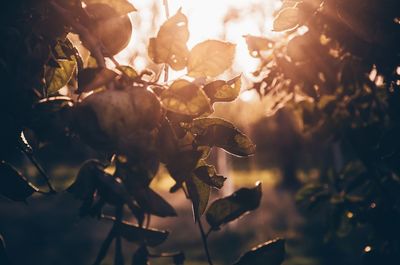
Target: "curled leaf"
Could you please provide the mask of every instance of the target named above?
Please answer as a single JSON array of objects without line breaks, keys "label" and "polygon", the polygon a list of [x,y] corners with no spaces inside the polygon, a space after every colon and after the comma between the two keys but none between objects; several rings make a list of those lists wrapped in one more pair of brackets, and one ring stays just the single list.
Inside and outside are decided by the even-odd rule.
[{"label": "curled leaf", "polygon": [[181,70],[186,67],[189,52],[186,44],[189,38],[188,22],[186,16],[181,12],[180,8],[177,13],[172,17],[170,18],[161,26],[156,38],[151,38],[149,43],[148,52],[150,58],[156,63],[167,63],[172,69],[177,70]]},{"label": "curled leaf", "polygon": [[20,173],[11,165],[1,160],[0,165],[0,195],[4,196],[14,201],[25,201],[29,197],[35,192],[39,189],[32,184]]},{"label": "curled leaf", "polygon": [[273,240],[266,242],[254,248],[250,251],[244,254],[234,265],[280,265],[284,261],[285,255],[285,240],[278,238]]},{"label": "curled leaf", "polygon": [[240,156],[249,156],[255,153],[255,146],[249,138],[235,127],[229,122],[220,118],[199,118],[194,120],[190,129],[196,136],[196,141],[198,145],[215,146],[222,148],[228,152],[235,155]]},{"label": "curled leaf", "polygon": [[259,183],[253,188],[241,188],[231,195],[227,197],[214,201],[208,209],[206,213],[206,219],[209,224],[213,230],[219,230],[220,226],[230,222],[253,210],[258,209],[262,195],[261,183]]},{"label": "curled leaf", "polygon": [[205,76],[213,77],[217,76],[221,74],[231,66],[234,58],[236,45],[231,43],[215,40],[207,40],[200,43],[193,47],[193,48],[190,52],[188,60],[188,75],[195,77],[207,77]]},{"label": "curled leaf", "polygon": [[181,79],[174,81],[170,88],[163,91],[160,97],[164,108],[173,112],[181,114],[186,115],[197,117],[207,112],[211,112],[211,108],[209,100],[204,92],[198,87],[194,84],[186,80]]}]

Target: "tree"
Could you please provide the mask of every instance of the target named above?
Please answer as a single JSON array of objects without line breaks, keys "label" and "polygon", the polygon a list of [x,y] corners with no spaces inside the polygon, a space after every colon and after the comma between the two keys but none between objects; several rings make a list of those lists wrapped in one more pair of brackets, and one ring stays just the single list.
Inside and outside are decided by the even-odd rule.
[{"label": "tree", "polygon": [[283,1],[283,5],[276,15],[273,29],[286,32],[286,39],[277,41],[257,36],[246,36],[250,54],[260,59],[260,68],[252,74],[260,80],[252,86],[262,96],[270,96],[276,100],[275,111],[284,106],[292,111],[299,118],[305,131],[320,141],[328,141],[340,147],[335,151],[340,159],[328,161],[321,170],[321,180],[306,184],[298,193],[297,197],[311,223],[316,219],[325,232],[324,243],[331,250],[343,246],[337,255],[330,255],[322,264],[396,264],[400,258],[400,247],[398,223],[400,219],[399,134],[400,49],[397,43],[400,38],[400,1],[390,0],[379,1],[305,0],[301,1]]},{"label": "tree", "polygon": [[[174,208],[149,186],[161,162],[165,165],[176,184],[171,189],[172,194],[181,188],[193,205],[194,220],[199,226],[208,262],[212,264],[207,244],[207,235],[223,225],[258,207],[262,196],[261,183],[252,188],[242,188],[230,196],[215,201],[207,208],[211,188],[221,189],[226,178],[217,174],[213,166],[205,162],[212,147],[219,147],[236,156],[251,156],[256,149],[251,140],[228,121],[210,116],[213,103],[232,101],[237,97],[241,86],[240,75],[227,81],[216,78],[231,66],[235,49],[234,44],[217,40],[205,40],[189,50],[186,44],[189,34],[186,17],[180,10],[166,20],[159,30],[157,36],[149,40],[148,55],[155,63],[164,65],[164,80],[160,82],[160,76],[148,70],[139,73],[129,65],[121,65],[112,57],[124,48],[130,40],[133,29],[127,14],[138,10],[127,1],[77,0],[18,0],[1,4],[1,19],[0,70],[2,93],[0,115],[3,121],[0,140],[0,194],[12,201],[25,201],[34,193],[50,196],[62,192],[53,186],[54,179],[48,175],[35,155],[44,143],[58,146],[61,154],[73,149],[81,152],[76,162],[83,163],[74,183],[66,190],[83,202],[79,214],[113,222],[112,228],[104,241],[94,264],[101,264],[111,244],[115,239],[115,265],[123,265],[122,239],[137,243],[139,247],[132,257],[132,264],[149,264],[149,258],[171,257],[174,264],[184,264],[184,253],[154,253],[150,248],[161,244],[168,238],[168,232],[149,228],[146,224],[152,215],[163,217],[177,216]],[[271,264],[280,264],[284,257],[284,239],[276,239],[258,247],[243,256],[236,264],[265,264],[265,259],[269,259]],[[47,188],[32,183],[32,179],[21,174],[17,168],[9,162],[15,151],[22,152],[36,168]],[[70,38],[71,34],[76,34],[90,55],[88,61],[83,59]],[[187,70],[187,77],[169,82],[168,70]],[[10,264],[4,245],[1,239],[0,264]],[[106,216],[101,212],[106,203],[115,207],[114,216]],[[202,223],[203,214],[210,227],[209,233],[205,233]],[[124,218],[129,214],[137,220],[135,224],[127,222]],[[112,61],[115,67],[107,67],[106,58]],[[164,1],[167,16],[169,16],[167,1]]]}]

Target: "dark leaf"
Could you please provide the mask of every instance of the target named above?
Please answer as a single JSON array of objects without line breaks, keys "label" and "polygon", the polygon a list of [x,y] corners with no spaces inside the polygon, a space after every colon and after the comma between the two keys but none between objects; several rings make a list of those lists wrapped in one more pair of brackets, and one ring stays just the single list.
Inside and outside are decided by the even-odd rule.
[{"label": "dark leaf", "polygon": [[89,160],[82,165],[74,182],[67,190],[67,191],[71,193],[75,196],[80,199],[86,199],[92,197],[95,191],[96,187],[96,182],[98,175],[103,173],[104,167],[98,160]]},{"label": "dark leaf", "polygon": [[147,248],[144,244],[137,249],[132,258],[132,265],[150,265],[148,257],[149,255]]},{"label": "dark leaf", "polygon": [[35,192],[39,190],[33,185],[21,174],[13,167],[9,164],[1,160],[0,165],[0,194],[14,201],[25,201],[29,197]]},{"label": "dark leaf", "polygon": [[211,189],[209,185],[202,181],[195,175],[192,175],[185,181],[188,192],[190,200],[192,201],[194,218],[194,219],[196,223],[206,210],[208,203]]},{"label": "dark leaf", "polygon": [[280,265],[284,261],[285,255],[285,239],[274,239],[258,246],[254,248],[250,251],[244,254],[234,265]]},{"label": "dark leaf", "polygon": [[163,198],[153,190],[149,188],[140,188],[134,191],[134,196],[136,200],[142,209],[146,212],[160,217],[170,217],[177,216],[175,209]]},{"label": "dark leaf", "polygon": [[168,162],[166,166],[171,176],[177,183],[179,187],[184,180],[189,176],[190,176],[193,171],[196,167],[202,155],[201,151],[190,150],[190,151],[181,152],[177,154]]},{"label": "dark leaf", "polygon": [[222,188],[224,183],[226,179],[225,177],[218,175],[217,175],[215,167],[210,165],[205,165],[199,167],[195,169],[194,174],[202,181],[210,186],[214,187],[218,189]]},{"label": "dark leaf", "polygon": [[112,81],[117,75],[117,73],[109,69],[105,68],[86,68],[78,73],[78,93],[87,92],[89,92],[106,85]]},{"label": "dark leaf", "polygon": [[74,72],[76,69],[76,63],[74,60],[64,59],[58,59],[57,62],[58,67],[45,66],[45,79],[47,91],[48,94],[53,94],[55,93],[63,87],[66,86],[72,77]]},{"label": "dark leaf", "polygon": [[179,254],[173,256],[173,259],[174,265],[183,265],[185,260],[185,256],[183,252],[182,252],[178,253]]},{"label": "dark leaf", "polygon": [[235,127],[231,123],[220,118],[201,118],[193,120],[190,130],[196,135],[196,141],[198,145],[215,146],[219,147],[224,149],[230,153],[239,156],[249,156],[254,154],[255,150],[255,146],[249,138]]},{"label": "dark leaf", "polygon": [[253,188],[242,188],[237,191],[231,195],[227,197],[214,201],[209,208],[206,213],[206,219],[213,230],[218,230],[222,224],[225,224],[234,220],[240,217],[248,212],[256,209],[259,207],[261,198],[262,196],[261,183],[259,183]]}]

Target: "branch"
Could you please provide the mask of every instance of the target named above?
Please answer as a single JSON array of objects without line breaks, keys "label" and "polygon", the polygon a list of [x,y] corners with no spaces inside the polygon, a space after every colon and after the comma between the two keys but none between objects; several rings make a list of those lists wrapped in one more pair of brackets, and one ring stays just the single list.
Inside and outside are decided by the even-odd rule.
[{"label": "branch", "polygon": [[[117,233],[116,237],[115,248],[114,265],[124,265],[124,259],[122,249],[122,245],[120,233]],[[121,223],[122,223],[123,211],[123,205],[119,206],[117,206],[116,211],[116,219],[114,223],[114,227],[118,230]]]},{"label": "branch", "polygon": [[100,265],[102,261],[106,256],[109,248],[115,236],[115,229],[114,224],[113,226],[103,243],[101,247],[98,255],[93,265]]},{"label": "branch", "polygon": [[[170,15],[169,9],[168,0],[163,0],[164,7],[166,18],[167,19],[169,19]],[[167,82],[168,81],[169,69],[168,65],[166,64],[164,64],[164,82]]]},{"label": "branch", "polygon": [[207,237],[204,231],[201,221],[200,217],[198,220],[198,225],[201,235],[204,249],[207,257],[207,262],[208,260],[209,265],[213,265],[209,251],[208,246]]}]

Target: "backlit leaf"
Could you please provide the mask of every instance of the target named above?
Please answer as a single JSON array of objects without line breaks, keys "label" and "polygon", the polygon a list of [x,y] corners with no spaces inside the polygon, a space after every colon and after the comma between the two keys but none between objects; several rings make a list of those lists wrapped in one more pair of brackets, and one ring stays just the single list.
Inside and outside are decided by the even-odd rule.
[{"label": "backlit leaf", "polygon": [[179,8],[177,13],[172,17],[170,18],[161,26],[156,38],[151,38],[149,43],[148,52],[150,58],[156,63],[167,63],[172,69],[177,70],[181,70],[186,67],[189,52],[186,43],[189,38],[188,22],[186,17]]},{"label": "backlit leaf", "polygon": [[214,146],[219,147],[224,149],[230,153],[239,156],[249,156],[255,153],[255,146],[249,138],[235,127],[229,122],[220,118],[199,118],[194,120],[192,124],[190,129],[196,136],[196,141],[199,145]]},{"label": "backlit leaf", "polygon": [[202,181],[210,186],[211,186],[218,189],[222,188],[224,183],[226,179],[224,176],[217,175],[217,173],[215,167],[211,165],[204,165],[200,166],[194,170],[194,174]]},{"label": "backlit leaf", "polygon": [[211,82],[203,87],[204,92],[205,92],[212,102],[227,102],[235,100],[238,96],[240,92],[241,84],[241,76],[238,76],[228,81],[219,80]]},{"label": "backlit leaf", "polygon": [[279,31],[292,30],[298,26],[299,22],[299,9],[295,7],[289,7],[281,10],[276,17],[273,23],[273,27],[274,31]]},{"label": "backlit leaf", "polygon": [[55,93],[63,87],[68,84],[68,83],[72,77],[74,72],[76,68],[76,63],[74,60],[60,59],[56,61],[59,67],[53,67],[45,66],[45,79],[47,91],[48,94],[52,94]]},{"label": "backlit leaf", "polygon": [[209,100],[204,92],[198,87],[194,84],[190,82],[185,80],[179,79],[174,82],[169,89],[164,90],[161,95],[161,100],[163,105],[166,109],[176,113],[192,116],[196,117],[207,112],[211,112],[211,108]]},{"label": "backlit leaf", "polygon": [[139,76],[139,75],[136,71],[135,69],[130,66],[125,65],[121,65],[116,68],[121,71],[123,74],[132,79],[133,79]]},{"label": "backlit leaf", "polygon": [[211,189],[209,185],[199,179],[196,175],[191,175],[186,181],[186,186],[188,190],[189,196],[192,202],[193,208],[194,218],[196,222],[197,222],[200,217],[202,216],[206,209],[208,204]]},{"label": "backlit leaf", "polygon": [[175,210],[167,201],[154,191],[152,189],[140,187],[140,188],[136,189],[134,193],[134,197],[143,210],[148,213],[161,217],[169,217],[178,216]]},{"label": "backlit leaf", "polygon": [[207,76],[212,77],[218,76],[228,69],[232,65],[234,57],[236,45],[231,43],[215,40],[207,40],[200,43],[193,47],[193,48],[190,52],[188,62],[188,75],[195,77],[203,77]]},{"label": "backlit leaf", "polygon": [[129,1],[125,0],[85,0],[84,2],[87,4],[92,4],[99,3],[106,4],[113,8],[119,15],[125,15],[131,12],[137,11],[137,10]]},{"label": "backlit leaf", "polygon": [[4,196],[14,201],[24,201],[34,193],[39,190],[33,185],[22,175],[13,167],[9,164],[1,160],[0,165],[0,195]]},{"label": "backlit leaf", "polygon": [[284,261],[285,255],[285,240],[279,238],[264,243],[254,248],[250,251],[244,254],[234,265],[280,265]]},{"label": "backlit leaf", "polygon": [[206,213],[206,219],[212,229],[217,230],[219,229],[221,225],[228,223],[255,209],[259,207],[262,194],[261,183],[259,183],[253,188],[242,188],[237,191],[231,195],[227,197],[214,201],[208,209]]}]

